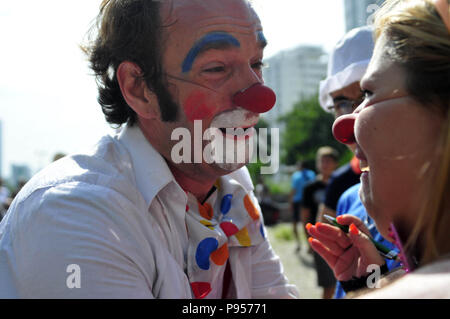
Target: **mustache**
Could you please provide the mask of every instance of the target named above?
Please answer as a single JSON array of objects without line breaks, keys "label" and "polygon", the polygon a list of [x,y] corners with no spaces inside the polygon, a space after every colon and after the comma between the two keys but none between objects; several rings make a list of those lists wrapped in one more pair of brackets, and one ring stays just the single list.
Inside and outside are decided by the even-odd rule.
[{"label": "mustache", "polygon": [[235,109],[223,112],[215,116],[213,120],[210,125],[210,127],[223,128],[243,128],[250,127],[256,125],[259,119],[259,114],[250,111],[239,107]]}]

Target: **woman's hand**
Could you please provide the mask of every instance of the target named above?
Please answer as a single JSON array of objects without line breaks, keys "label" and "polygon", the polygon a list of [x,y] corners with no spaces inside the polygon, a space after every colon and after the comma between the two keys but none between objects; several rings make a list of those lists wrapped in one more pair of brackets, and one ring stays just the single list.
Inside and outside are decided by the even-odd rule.
[{"label": "woman's hand", "polygon": [[376,248],[370,240],[370,232],[360,219],[351,215],[342,215],[337,218],[337,222],[342,225],[346,225],[350,226],[348,235],[337,227],[326,224],[317,222],[316,225],[307,224],[308,233],[312,236],[309,240],[311,246],[328,264],[334,272],[335,277],[340,281],[346,281],[350,280],[354,277],[358,278],[368,275],[367,267],[372,264],[383,265],[385,262],[378,252]]}]

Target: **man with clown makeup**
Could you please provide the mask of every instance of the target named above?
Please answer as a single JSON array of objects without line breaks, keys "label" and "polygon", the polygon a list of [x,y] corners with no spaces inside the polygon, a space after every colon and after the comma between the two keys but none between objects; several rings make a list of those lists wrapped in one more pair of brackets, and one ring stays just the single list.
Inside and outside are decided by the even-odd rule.
[{"label": "man with clown makeup", "polygon": [[[93,40],[84,47],[99,85],[99,102],[108,123],[123,126],[117,136],[104,136],[90,152],[64,157],[37,174],[20,192],[0,226],[0,298],[296,298],[299,294],[283,274],[281,263],[268,242],[262,218],[245,162],[231,161],[240,151],[232,144],[213,154],[213,162],[198,156],[212,140],[217,150],[228,141],[242,141],[247,151],[260,114],[269,111],[275,103],[275,94],[263,84],[262,69],[263,52],[266,42],[259,19],[247,0],[168,0],[162,1],[140,0],[104,0],[101,5]],[[174,148],[178,142],[173,133],[176,129],[189,133],[192,149],[183,149],[182,156],[192,160],[174,161]],[[198,142],[199,127],[201,137],[214,136],[210,140],[203,138]]]}]

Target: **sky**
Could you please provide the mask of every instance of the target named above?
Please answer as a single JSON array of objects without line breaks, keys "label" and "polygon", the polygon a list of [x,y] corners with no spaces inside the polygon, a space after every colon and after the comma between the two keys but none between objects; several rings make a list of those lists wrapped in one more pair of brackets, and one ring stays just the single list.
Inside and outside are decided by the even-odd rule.
[{"label": "sky", "polygon": [[[85,37],[86,32],[97,14],[101,0],[82,0],[72,1],[50,0],[22,0],[20,1],[2,1],[0,5],[0,120],[2,124],[2,177],[9,177],[11,164],[29,165],[33,173],[50,163],[54,153],[61,152],[68,154],[80,152],[94,144],[102,135],[114,133],[113,129],[108,126],[97,102],[97,87],[85,57],[79,48]],[[261,20],[268,43],[264,56],[269,57],[280,51],[292,48],[301,44],[312,44],[321,45],[328,52],[344,34],[345,30],[343,0],[252,0],[253,5]]]}]

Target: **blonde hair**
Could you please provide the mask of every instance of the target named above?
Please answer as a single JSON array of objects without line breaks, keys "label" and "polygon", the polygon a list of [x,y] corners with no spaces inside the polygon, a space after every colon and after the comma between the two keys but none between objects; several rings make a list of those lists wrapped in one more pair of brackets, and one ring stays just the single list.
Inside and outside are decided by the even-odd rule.
[{"label": "blonde hair", "polygon": [[447,115],[441,136],[440,144],[442,147],[442,151],[440,161],[437,167],[435,168],[430,187],[430,192],[429,196],[421,209],[419,217],[411,235],[408,244],[412,246],[417,242],[420,235],[424,244],[421,261],[422,264],[429,263],[446,254],[450,253],[449,229],[450,225],[450,117]]},{"label": "blonde hair", "polygon": [[431,111],[437,111],[444,119],[443,129],[438,141],[436,153],[439,160],[433,170],[428,170],[430,184],[427,185],[428,193],[422,207],[418,207],[419,211],[419,216],[412,231],[407,240],[406,247],[408,252],[419,251],[419,263],[423,265],[433,261],[450,252],[450,242],[448,238],[448,230],[450,226],[450,182],[449,178],[450,154],[450,120],[449,116],[450,96],[450,34],[442,19],[431,0],[387,0],[375,17],[375,34],[376,40],[383,35],[387,38],[386,53],[390,59],[404,68],[406,77],[406,89],[411,96]]}]

